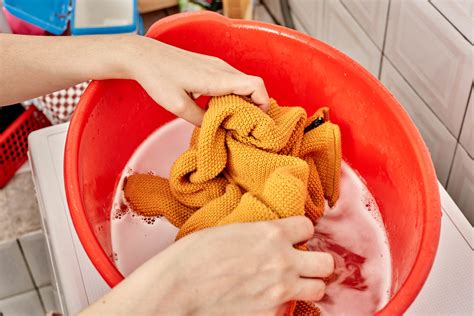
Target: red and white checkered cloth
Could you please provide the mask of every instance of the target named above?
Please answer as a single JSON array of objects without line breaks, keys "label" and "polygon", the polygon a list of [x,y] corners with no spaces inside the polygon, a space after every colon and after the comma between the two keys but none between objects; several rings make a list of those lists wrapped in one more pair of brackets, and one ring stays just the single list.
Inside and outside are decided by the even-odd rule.
[{"label": "red and white checkered cloth", "polygon": [[66,122],[70,120],[79,100],[89,83],[90,82],[84,82],[69,88],[46,95],[33,100],[27,101],[22,103],[26,106],[33,104],[45,114],[52,124],[58,124]]}]

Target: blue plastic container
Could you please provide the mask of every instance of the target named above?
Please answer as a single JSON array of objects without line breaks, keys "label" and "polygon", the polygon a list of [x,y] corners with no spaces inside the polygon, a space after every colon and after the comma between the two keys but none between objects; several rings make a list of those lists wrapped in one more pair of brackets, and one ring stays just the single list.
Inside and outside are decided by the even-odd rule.
[{"label": "blue plastic container", "polygon": [[129,33],[136,32],[141,33],[142,29],[142,22],[137,9],[137,0],[31,0],[4,0],[4,7],[14,16],[49,32],[56,35],[64,34],[70,22],[70,30],[72,35],[101,34]]}]

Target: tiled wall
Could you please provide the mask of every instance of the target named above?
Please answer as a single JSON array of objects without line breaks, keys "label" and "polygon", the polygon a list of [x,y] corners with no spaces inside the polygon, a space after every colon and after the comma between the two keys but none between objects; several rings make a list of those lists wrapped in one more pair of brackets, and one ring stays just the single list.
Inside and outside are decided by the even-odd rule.
[{"label": "tiled wall", "polygon": [[[309,34],[339,49],[357,61],[382,82],[402,104],[414,121],[429,148],[439,181],[443,184],[471,223],[474,224],[474,167],[473,118],[474,112],[473,77],[473,1],[451,0],[289,0],[292,15],[296,29]],[[275,17],[281,16],[279,4],[280,0],[262,0]]]},{"label": "tiled wall", "polygon": [[57,310],[57,305],[51,284],[51,280],[46,246],[43,231],[36,231],[22,236],[18,239],[2,241],[0,243],[0,315],[9,316],[24,316],[45,315],[46,312]]}]

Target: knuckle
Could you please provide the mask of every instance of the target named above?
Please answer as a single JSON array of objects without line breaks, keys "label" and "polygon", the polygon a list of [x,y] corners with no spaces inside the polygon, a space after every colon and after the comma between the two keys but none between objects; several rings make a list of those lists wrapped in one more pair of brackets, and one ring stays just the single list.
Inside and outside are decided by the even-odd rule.
[{"label": "knuckle", "polygon": [[257,76],[252,76],[252,78],[255,84],[263,84],[264,82],[262,78]]},{"label": "knuckle", "polygon": [[313,294],[314,294],[313,299],[315,301],[319,301],[324,297],[326,288],[326,284],[321,280],[317,280],[314,282],[318,283],[316,285],[315,291],[314,289]]},{"label": "knuckle", "polygon": [[283,229],[279,226],[273,223],[266,223],[265,230],[265,236],[271,240],[278,240],[284,239],[284,233]]},{"label": "knuckle", "polygon": [[212,91],[211,87],[207,86],[206,87],[202,93],[203,95],[208,96],[212,95]]},{"label": "knuckle", "polygon": [[292,276],[297,275],[296,269],[288,255],[281,251],[278,251],[272,255],[262,266],[259,272],[270,275],[277,281],[282,282]]},{"label": "knuckle", "polygon": [[305,217],[301,217],[301,230],[302,230],[308,235],[313,235],[314,233],[314,228],[313,224],[309,218]]},{"label": "knuckle", "polygon": [[332,255],[328,253],[323,253],[322,260],[321,259],[322,268],[321,266],[322,273],[322,277],[327,277],[331,275],[334,271],[335,264],[334,263],[334,259]]},{"label": "knuckle", "polygon": [[290,296],[291,291],[290,290],[290,286],[285,283],[281,282],[277,284],[270,288],[267,294],[269,300],[280,303],[281,302],[285,302]]},{"label": "knuckle", "polygon": [[283,281],[292,276],[297,275],[297,270],[295,265],[289,256],[284,254],[285,253],[282,253],[275,255],[271,263],[273,267],[273,274],[278,280]]},{"label": "knuckle", "polygon": [[210,56],[210,58],[211,62],[215,63],[217,65],[224,66],[228,65],[225,61],[219,58],[214,56]]},{"label": "knuckle", "polygon": [[281,254],[276,254],[275,256],[274,254],[273,260],[276,272],[282,278],[287,271],[290,270],[290,264],[288,259],[285,255]]},{"label": "knuckle", "polygon": [[209,56],[209,58],[213,61],[217,63],[223,62],[223,60],[215,56]]},{"label": "knuckle", "polygon": [[[215,83],[212,87],[208,85],[205,85],[201,87],[199,87],[198,92],[199,94],[204,96],[208,96],[212,95],[212,90],[215,89],[216,85]],[[222,75],[218,74],[220,73],[215,72],[211,74],[211,77],[216,78]]]},{"label": "knuckle", "polygon": [[253,85],[260,88],[263,87],[264,87],[264,82],[262,78],[260,77],[253,76],[252,79]]},{"label": "knuckle", "polygon": [[230,64],[223,60],[218,58],[218,63],[223,66],[226,67],[234,69]]},{"label": "knuckle", "polygon": [[176,101],[173,107],[173,113],[179,116],[184,114],[187,110],[187,103],[185,100],[181,99],[177,100],[179,101]]},{"label": "knuckle", "polygon": [[305,301],[319,301],[324,297],[325,293],[326,286],[324,282],[323,281],[318,279],[315,279],[311,281],[313,283],[309,286],[303,286],[298,289],[295,293],[295,297],[299,299],[303,297]]}]

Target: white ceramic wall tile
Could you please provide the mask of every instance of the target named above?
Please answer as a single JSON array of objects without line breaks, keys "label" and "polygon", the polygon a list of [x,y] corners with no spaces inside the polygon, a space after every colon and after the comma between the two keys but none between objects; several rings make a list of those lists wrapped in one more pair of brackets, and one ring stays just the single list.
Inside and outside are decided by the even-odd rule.
[{"label": "white ceramic wall tile", "polygon": [[44,234],[42,231],[37,231],[32,233],[21,236],[19,239],[25,256],[29,267],[34,279],[36,286],[40,287],[51,283],[51,279],[49,265],[48,256]]},{"label": "white ceramic wall tile", "polygon": [[289,4],[291,9],[292,14],[297,17],[297,18],[304,28],[309,32],[308,34],[314,37],[319,39],[321,36],[323,24],[324,9],[326,0],[289,0]]},{"label": "white ceramic wall tile", "polygon": [[421,134],[430,151],[431,157],[436,170],[437,176],[440,182],[445,185],[447,180],[457,141],[420,98],[416,94],[387,59],[384,58],[382,66],[381,81],[392,93],[403,106],[411,117]]},{"label": "white ceramic wall tile", "polygon": [[298,17],[292,13],[292,18],[294,25],[295,29],[300,32],[308,34],[310,33],[308,32],[300,21]]},{"label": "white ceramic wall tile", "polygon": [[346,9],[339,0],[290,0],[291,11],[297,28],[305,30],[312,36],[319,39],[340,50],[352,58],[376,76],[378,75],[380,64],[381,52]]},{"label": "white ceramic wall tile", "polygon": [[471,157],[474,157],[474,131],[473,133],[474,127],[474,90],[471,90],[471,94],[469,103],[463,125],[461,133],[460,141]]},{"label": "white ceramic wall tile", "polygon": [[263,5],[258,5],[255,7],[254,14],[254,20],[269,23],[274,23],[273,19]]},{"label": "white ceramic wall tile", "polygon": [[385,52],[388,57],[423,99],[444,122],[453,135],[458,135],[467,102],[472,80],[472,60],[471,53],[472,47],[428,1],[414,1],[392,0],[390,9]]},{"label": "white ceramic wall tile", "polygon": [[259,2],[265,3],[265,4],[268,8],[279,24],[284,25],[284,21],[280,5],[280,0],[262,0]]},{"label": "white ceramic wall tile", "polygon": [[341,0],[344,5],[365,31],[374,42],[379,49],[382,49],[386,24],[388,7],[389,5],[389,0]]},{"label": "white ceramic wall tile", "polygon": [[327,0],[325,6],[323,24],[322,40],[340,50],[355,60],[377,77],[379,70],[381,58],[381,53],[379,50],[340,2],[336,1]]},{"label": "white ceramic wall tile", "polygon": [[446,18],[465,36],[473,43],[473,25],[474,21],[473,18],[474,2],[471,0],[431,0],[430,2],[437,7]]},{"label": "white ceramic wall tile", "polygon": [[455,156],[447,190],[453,199],[472,225],[474,226],[474,160],[468,156],[467,152],[462,147],[458,145]]},{"label": "white ceramic wall tile", "polygon": [[34,286],[29,274],[27,267],[16,240],[9,241],[0,242],[0,299],[30,290],[34,288]]},{"label": "white ceramic wall tile", "polygon": [[57,311],[59,311],[58,306],[57,299],[56,295],[52,286],[47,286],[39,289],[40,296],[44,306],[46,312]]},{"label": "white ceramic wall tile", "polygon": [[6,299],[0,300],[0,315],[9,316],[44,316],[44,311],[42,307],[36,290],[31,291],[11,297]]}]

